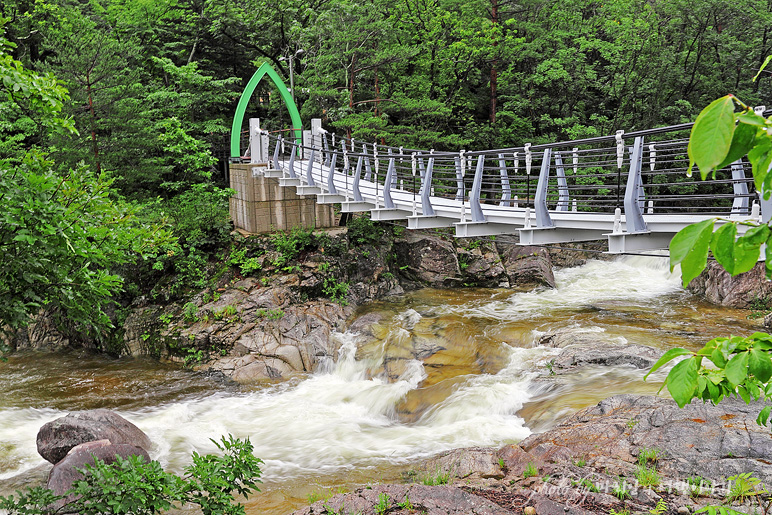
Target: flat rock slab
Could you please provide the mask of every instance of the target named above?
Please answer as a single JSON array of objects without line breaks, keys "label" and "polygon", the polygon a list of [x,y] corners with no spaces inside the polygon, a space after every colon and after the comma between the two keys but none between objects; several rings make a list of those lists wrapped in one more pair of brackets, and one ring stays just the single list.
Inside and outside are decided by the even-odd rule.
[{"label": "flat rock slab", "polygon": [[119,415],[109,410],[103,409],[98,409],[69,414],[46,424],[39,431],[37,437],[37,449],[39,454],[48,461],[55,464],[64,458],[71,449],[83,443],[100,440],[107,440],[113,444],[128,444],[149,451],[153,445],[147,435],[133,424]]},{"label": "flat rock slab", "polygon": [[769,429],[758,425],[755,421],[764,404],[756,403],[748,405],[737,399],[726,399],[716,406],[696,401],[681,410],[671,399],[659,397],[632,395],[617,395],[604,400],[597,405],[583,409],[555,428],[542,434],[534,435],[521,442],[521,447],[544,463],[559,463],[582,457],[596,467],[606,467],[612,474],[628,472],[634,468],[640,449],[658,449],[658,468],[663,474],[684,479],[690,476],[699,476],[720,482],[733,475],[743,472],[752,472],[767,485],[772,485],[772,436]]},{"label": "flat rock slab", "polygon": [[[371,515],[387,512],[392,515],[414,513],[420,513],[428,515],[510,515],[514,512],[484,498],[457,487],[446,485],[432,486],[412,484],[410,485],[377,485],[370,488],[364,488],[348,494],[339,494],[326,501],[319,501],[303,509],[296,511],[291,515],[318,515],[336,513]],[[375,510],[379,502],[388,503],[386,511]],[[404,503],[407,498],[413,510],[399,507],[399,503]]]}]

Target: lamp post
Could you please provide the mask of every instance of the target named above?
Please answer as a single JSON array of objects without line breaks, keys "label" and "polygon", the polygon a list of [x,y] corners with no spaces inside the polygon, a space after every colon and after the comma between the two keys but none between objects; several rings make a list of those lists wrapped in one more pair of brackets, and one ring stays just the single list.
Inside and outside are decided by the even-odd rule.
[{"label": "lamp post", "polygon": [[290,83],[290,91],[293,102],[295,102],[294,83],[294,71],[293,67],[294,59],[300,55],[304,54],[304,49],[300,48],[292,56],[288,57],[283,57],[279,58],[279,61],[289,61]]}]

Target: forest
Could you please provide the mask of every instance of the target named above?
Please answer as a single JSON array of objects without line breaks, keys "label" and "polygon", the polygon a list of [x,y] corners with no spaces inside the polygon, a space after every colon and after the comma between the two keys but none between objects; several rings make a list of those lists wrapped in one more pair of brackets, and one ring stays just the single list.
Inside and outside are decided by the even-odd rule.
[{"label": "forest", "polygon": [[[227,174],[228,134],[235,105],[247,80],[262,63],[269,62],[288,82],[292,64],[295,97],[305,125],[318,116],[332,130],[358,139],[416,148],[479,149],[579,138],[691,121],[711,100],[732,92],[749,105],[772,103],[772,75],[767,71],[756,81],[751,80],[772,50],[772,0],[608,0],[459,1],[455,0],[125,0],[7,0],[0,5],[0,88],[0,196],[7,207],[0,216],[0,319],[10,328],[22,327],[40,307],[54,308],[74,330],[97,333],[111,324],[104,309],[117,294],[125,301],[147,292],[171,298],[205,280],[206,263],[229,244]],[[270,84],[264,82],[247,115],[262,118],[269,129],[281,129],[290,123],[286,108]],[[157,289],[161,276],[172,278]]]}]

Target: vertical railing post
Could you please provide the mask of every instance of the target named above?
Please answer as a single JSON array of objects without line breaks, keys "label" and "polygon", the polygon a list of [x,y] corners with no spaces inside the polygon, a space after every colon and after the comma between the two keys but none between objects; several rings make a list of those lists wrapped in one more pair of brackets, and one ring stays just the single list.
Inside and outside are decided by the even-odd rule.
[{"label": "vertical railing post", "polygon": [[331,156],[329,148],[327,136],[327,132],[323,130],[322,135],[322,143],[323,147],[322,150],[323,158],[323,162],[324,166],[329,166],[330,160],[331,160]]},{"label": "vertical railing post", "polygon": [[296,173],[294,168],[295,158],[299,151],[298,145],[294,142],[292,142],[291,145],[292,148],[288,165],[288,173],[290,178],[296,178]]},{"label": "vertical railing post", "polygon": [[281,151],[282,143],[282,138],[280,134],[277,139],[272,161],[273,169],[277,170],[281,170],[279,163],[279,156]]},{"label": "vertical railing post", "polygon": [[332,151],[332,156],[328,170],[327,181],[327,192],[330,194],[337,194],[337,190],[334,183],[334,175],[337,158],[337,153]]},{"label": "vertical railing post", "polygon": [[422,181],[420,196],[421,196],[422,208],[422,214],[425,216],[434,216],[435,212],[431,203],[430,197],[432,188],[432,179],[434,163],[434,157],[430,155],[427,166]]},{"label": "vertical railing post", "polygon": [[[318,148],[322,148],[322,135],[325,131],[322,127],[322,123],[321,119],[317,118],[313,118],[311,121],[311,138],[308,145],[313,150]],[[320,153],[314,152],[319,162],[323,162],[323,155]]]},{"label": "vertical railing post", "polygon": [[384,203],[385,209],[396,209],[392,199],[391,194],[391,187],[392,181],[394,177],[395,171],[395,159],[393,156],[389,156],[389,162],[383,190]]},{"label": "vertical railing post", "polygon": [[315,153],[315,148],[312,146],[311,150],[306,171],[306,179],[307,185],[313,187],[316,185],[313,176],[313,169]]},{"label": "vertical railing post", "polygon": [[625,191],[624,203],[626,226],[626,232],[631,233],[639,233],[648,231],[646,223],[643,217],[639,201],[640,187],[642,180],[641,172],[643,147],[643,137],[640,136],[635,138],[630,163],[627,183]]},{"label": "vertical railing post", "polygon": [[741,159],[736,161],[731,165],[733,184],[733,192],[735,196],[732,207],[731,214],[734,215],[745,215],[749,214],[748,203],[748,189],[742,161]]},{"label": "vertical railing post", "polygon": [[561,154],[557,151],[555,155],[556,169],[559,196],[556,208],[556,211],[567,212],[570,208],[570,200],[564,168]]},{"label": "vertical railing post", "polygon": [[548,148],[544,150],[539,178],[536,188],[534,203],[537,227],[540,228],[549,228],[554,226],[548,211],[547,202],[547,195],[548,189],[551,154],[551,149]]},{"label": "vertical railing post", "polygon": [[486,219],[482,211],[480,201],[482,178],[484,170],[484,166],[485,156],[483,155],[478,156],[476,169],[472,188],[469,195],[470,207],[472,218],[472,222],[486,222]]},{"label": "vertical railing post", "polygon": [[465,159],[464,155],[465,151],[461,150],[459,154],[455,159],[456,167],[456,179],[457,185],[456,200],[463,202],[465,197],[464,192],[464,188],[463,179],[464,177]]},{"label": "vertical railing post", "polygon": [[365,172],[365,178],[364,176],[365,181],[372,181],[372,171],[368,154],[367,155],[366,144],[363,143],[362,148],[363,148]]},{"label": "vertical railing post", "polygon": [[503,153],[498,154],[499,161],[500,183],[501,181],[502,193],[500,206],[509,207],[511,206],[511,191],[505,157]]},{"label": "vertical railing post", "polygon": [[363,198],[361,194],[359,183],[360,181],[361,173],[363,162],[363,156],[359,156],[357,160],[357,164],[355,170],[352,187],[353,193],[353,197],[356,202],[363,202]]}]

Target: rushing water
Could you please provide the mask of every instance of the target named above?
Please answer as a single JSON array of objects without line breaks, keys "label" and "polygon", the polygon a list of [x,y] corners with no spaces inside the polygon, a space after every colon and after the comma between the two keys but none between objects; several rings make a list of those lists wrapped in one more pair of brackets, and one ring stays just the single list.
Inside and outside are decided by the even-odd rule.
[{"label": "rushing water", "polygon": [[[447,449],[479,445],[504,445],[549,427],[569,413],[619,392],[656,393],[663,376],[643,384],[644,371],[623,367],[589,367],[555,381],[539,379],[555,349],[537,346],[540,335],[566,327],[596,333],[602,340],[638,343],[664,348],[681,345],[694,348],[717,335],[747,333],[755,326],[740,312],[708,306],[681,290],[678,278],[668,272],[666,258],[626,258],[612,262],[593,261],[584,266],[556,272],[557,288],[522,292],[493,289],[422,290],[390,302],[380,302],[363,308],[357,315],[380,314],[370,337],[349,333],[335,335],[340,344],[340,357],[312,375],[249,389],[220,384],[201,375],[145,360],[108,358],[82,353],[54,354],[18,353],[0,368],[0,479],[11,477],[43,463],[35,449],[35,435],[41,425],[74,410],[102,407],[116,410],[148,433],[155,446],[151,454],[170,470],[181,471],[193,450],[203,453],[216,451],[210,439],[228,433],[252,439],[256,455],[265,460],[263,492],[249,502],[248,513],[287,513],[313,491],[393,479],[414,460]],[[426,350],[423,361],[412,358],[415,348]]]}]

